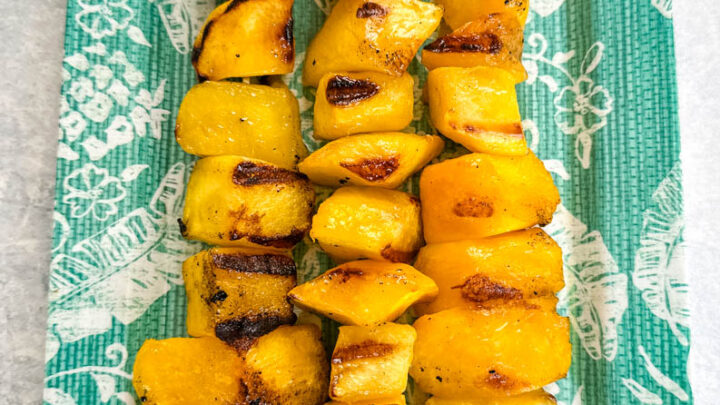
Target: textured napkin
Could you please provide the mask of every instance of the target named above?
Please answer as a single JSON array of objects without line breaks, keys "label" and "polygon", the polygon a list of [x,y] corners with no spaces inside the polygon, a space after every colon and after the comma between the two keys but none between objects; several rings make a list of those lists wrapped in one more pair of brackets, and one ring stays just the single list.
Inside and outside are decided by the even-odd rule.
[{"label": "textured napkin", "polygon": [[[683,278],[683,221],[671,0],[532,0],[523,61],[531,77],[517,88],[528,142],[550,169],[564,199],[552,223],[546,229],[564,249],[566,287],[561,294],[560,310],[572,323],[573,363],[568,378],[546,387],[563,405],[692,403],[686,369],[689,339],[686,283]],[[184,188],[193,160],[175,144],[173,133],[176,112],[185,92],[196,82],[189,58],[193,38],[215,4],[214,0],[69,0],[60,116],[53,257],[50,275],[45,402],[52,405],[136,403],[130,380],[134,355],[145,339],[184,336],[185,297],[180,269],[182,261],[202,246],[182,240],[175,219],[181,216]],[[300,100],[303,134],[311,150],[321,145],[312,139],[313,90],[301,87],[300,76],[305,49],[332,7],[334,0],[295,0],[296,73],[285,78]],[[301,282],[331,267],[326,256],[307,240],[295,250]],[[426,107],[418,101],[411,130],[431,134]],[[426,74],[418,59],[411,66],[419,99]],[[337,332],[334,322],[323,321],[325,342],[330,350]],[[464,154],[463,148],[450,143],[442,158]],[[408,396],[413,403],[422,404],[411,383]],[[416,177],[402,188],[417,193]],[[330,193],[321,189],[321,199]]]}]

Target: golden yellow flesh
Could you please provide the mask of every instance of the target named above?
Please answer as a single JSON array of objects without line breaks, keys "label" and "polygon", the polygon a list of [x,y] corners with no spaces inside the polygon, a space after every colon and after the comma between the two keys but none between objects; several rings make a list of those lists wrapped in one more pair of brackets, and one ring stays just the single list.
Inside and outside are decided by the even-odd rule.
[{"label": "golden yellow flesh", "polygon": [[239,403],[240,380],[242,372],[242,360],[234,349],[214,337],[194,338],[174,338],[160,341],[152,339],[146,340],[136,355],[133,371],[133,387],[144,405],[181,405],[218,404],[229,405]]},{"label": "golden yellow flesh", "polygon": [[306,405],[316,405],[323,404],[327,396],[328,382],[328,366],[325,351],[320,340],[321,335],[319,328],[313,325],[302,325],[300,326],[282,326],[257,340],[243,355],[245,367],[240,394],[244,405],[261,404]]},{"label": "golden yellow flesh", "polygon": [[436,29],[442,16],[442,9],[436,5],[418,0],[339,0],[325,23],[308,47],[303,72],[303,85],[317,87],[321,77],[330,72],[353,72],[374,71],[399,76],[406,70],[420,46]]},{"label": "golden yellow flesh", "polygon": [[183,235],[187,238],[222,246],[272,247],[282,249],[290,248],[300,241],[309,228],[314,198],[314,190],[305,176],[278,167],[266,162],[228,155],[204,158],[196,163],[188,184],[183,217]]},{"label": "golden yellow flesh", "polygon": [[328,402],[324,405],[406,405],[406,400],[404,395],[400,395],[387,398],[365,401],[353,402],[351,403],[334,401]]},{"label": "golden yellow flesh", "polygon": [[515,396],[486,398],[475,400],[441,399],[443,398],[434,397],[425,402],[425,405],[554,405],[557,403],[555,398],[542,390],[538,390],[532,392]]},{"label": "golden yellow flesh", "polygon": [[299,171],[307,175],[312,182],[326,186],[337,187],[344,185],[370,186],[388,188],[397,188],[409,177],[433,159],[442,151],[444,143],[439,136],[426,136],[394,132],[356,135],[341,138],[327,144],[314,152],[298,165]]},{"label": "golden yellow flesh", "polygon": [[314,109],[314,137],[321,139],[336,139],[348,135],[366,132],[397,131],[409,126],[413,116],[414,95],[413,97],[414,83],[412,77],[407,73],[397,77],[375,72],[363,72],[361,73],[329,73],[323,76],[318,86]]},{"label": "golden yellow flesh", "polygon": [[500,13],[483,16],[477,20],[469,22],[451,33],[440,38],[426,46],[422,52],[422,62],[430,70],[441,67],[465,67],[486,66],[500,68],[505,70],[512,74],[515,82],[522,82],[528,77],[521,61],[523,46],[523,30],[514,15],[507,13]]},{"label": "golden yellow flesh", "polygon": [[196,85],[186,94],[179,109],[175,132],[177,142],[188,153],[200,156],[231,155],[239,155],[266,161],[288,169],[293,169],[299,161],[307,155],[307,150],[302,140],[300,129],[299,109],[297,100],[287,87],[274,87],[234,82],[225,81],[221,82],[207,82]]},{"label": "golden yellow flesh", "polygon": [[425,239],[429,243],[436,243],[476,239],[539,225],[543,226],[550,223],[560,197],[551,177],[540,160],[531,152],[521,157],[507,157],[476,153],[445,161],[425,168],[420,178],[420,191]]},{"label": "golden yellow flesh", "polygon": [[369,325],[396,320],[412,303],[431,300],[437,293],[437,287],[432,280],[409,265],[371,260],[363,260],[345,263],[290,291],[289,296],[295,304],[311,309],[346,325]]},{"label": "golden yellow flesh", "polygon": [[201,252],[187,259],[183,265],[183,275],[187,296],[187,328],[188,334],[195,337],[206,336],[216,336],[227,342],[233,342],[243,338],[254,338],[267,333],[282,324],[292,324],[296,319],[292,306],[288,301],[286,295],[296,284],[296,270],[294,260],[287,254],[266,250],[259,250],[243,248],[213,248]]},{"label": "golden yellow flesh", "polygon": [[414,358],[410,373],[419,388],[435,396],[460,399],[481,399],[487,397],[515,395],[533,391],[565,376],[570,365],[571,355],[568,320],[556,314],[547,301],[532,302],[526,306],[500,306],[489,309],[454,308],[419,318],[414,324],[418,336],[414,349]]},{"label": "golden yellow flesh", "polygon": [[294,65],[294,48],[292,10],[294,0],[231,0],[217,7],[209,16],[194,43],[192,61],[200,81],[210,80],[217,81],[228,78],[286,74],[292,72]]},{"label": "golden yellow flesh", "polygon": [[381,399],[401,395],[406,388],[408,371],[412,358],[413,347],[416,337],[416,331],[409,325],[387,323],[373,327],[347,326],[340,327],[338,339],[331,359],[330,398],[342,402],[357,402]]},{"label": "golden yellow flesh", "polygon": [[498,68],[481,66],[473,68],[444,67],[432,70],[428,76],[427,87],[431,120],[440,133],[461,144],[474,152],[482,152],[503,155],[525,155],[528,151],[522,126],[515,88],[515,80],[511,73]]},{"label": "golden yellow flesh", "polygon": [[488,306],[509,304],[524,305],[525,300],[537,297],[551,297],[564,287],[562,260],[562,253],[559,247],[545,232],[538,228],[508,233],[493,237],[475,240],[431,244],[422,248],[415,263],[415,267],[434,280],[439,288],[439,294],[433,302],[415,304],[419,314],[428,314],[458,306]]},{"label": "golden yellow flesh", "polygon": [[529,10],[529,4],[530,0],[434,0],[444,8],[444,18],[447,23],[453,30],[459,28],[465,24],[491,14],[498,13],[508,13],[514,16],[522,28],[525,24]]},{"label": "golden yellow flesh", "polygon": [[320,247],[334,259],[339,262],[361,259],[371,259],[410,263],[422,243],[422,226],[420,216],[420,207],[416,197],[403,192],[376,188],[344,187],[339,189],[319,206],[317,213],[313,218],[310,237],[319,243]]}]

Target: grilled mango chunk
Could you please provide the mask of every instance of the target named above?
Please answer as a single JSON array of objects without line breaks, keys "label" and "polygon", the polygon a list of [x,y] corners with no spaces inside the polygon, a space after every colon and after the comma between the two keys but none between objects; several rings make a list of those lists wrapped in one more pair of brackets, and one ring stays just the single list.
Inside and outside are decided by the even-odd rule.
[{"label": "grilled mango chunk", "polygon": [[522,28],[525,24],[529,10],[529,0],[436,0],[437,3],[443,6],[444,10],[444,18],[447,24],[454,30],[459,28],[468,22],[476,20],[488,15],[496,13],[508,13],[514,16]]},{"label": "grilled mango chunk", "polygon": [[322,139],[336,139],[348,135],[366,132],[395,131],[403,129],[412,122],[414,100],[413,96],[414,82],[408,72],[399,77],[373,72],[361,73],[328,73],[321,79],[318,89],[314,109],[314,137]]},{"label": "grilled mango chunk", "polygon": [[314,325],[302,325],[300,326],[282,326],[270,333],[259,338],[243,355],[244,367],[242,379],[243,383],[239,389],[242,400],[241,404],[314,405],[323,404],[327,396],[328,384],[328,366],[325,351],[320,340],[320,329]]},{"label": "grilled mango chunk", "polygon": [[194,338],[174,338],[160,341],[152,339],[145,341],[137,354],[133,371],[133,385],[138,397],[144,405],[178,405],[219,404],[228,405],[241,403],[238,394],[241,387],[241,376],[243,372],[243,366],[241,358],[235,350],[214,337]]},{"label": "grilled mango chunk", "polygon": [[392,189],[398,187],[409,177],[439,155],[445,144],[439,136],[426,136],[396,132],[355,135],[342,138],[329,143],[314,152],[297,166],[299,171],[307,175],[312,182],[327,186],[336,187],[347,184],[351,185],[380,187]]},{"label": "grilled mango chunk", "polygon": [[429,72],[427,86],[431,121],[440,133],[466,147],[473,152],[483,152],[501,155],[525,155],[528,150],[522,126],[515,88],[515,78],[504,69],[480,66],[473,68],[462,68],[448,67],[435,69]]},{"label": "grilled mango chunk", "polygon": [[513,75],[515,82],[522,82],[528,77],[521,61],[523,46],[523,31],[516,18],[508,13],[500,13],[486,16],[478,20],[467,23],[450,34],[440,38],[426,46],[422,52],[422,62],[430,70],[440,67],[464,67],[487,66],[505,69]]},{"label": "grilled mango chunk", "polygon": [[486,398],[477,400],[469,400],[445,399],[434,397],[425,402],[425,405],[555,405],[557,402],[553,396],[541,390],[537,390],[532,392],[515,396]]},{"label": "grilled mango chunk", "polygon": [[407,375],[411,362],[416,333],[411,326],[388,323],[372,327],[348,326],[340,327],[338,339],[331,359],[330,398],[337,401],[350,403],[376,400],[401,395],[407,384]]},{"label": "grilled mango chunk", "polygon": [[478,240],[431,244],[422,248],[415,263],[415,267],[434,280],[439,288],[439,294],[433,302],[417,304],[415,307],[420,314],[428,314],[458,306],[491,306],[512,303],[523,305],[525,300],[530,298],[552,296],[564,287],[562,257],[560,247],[539,227]]},{"label": "grilled mango chunk", "polygon": [[328,402],[324,405],[406,405],[406,400],[404,395],[397,396],[375,400],[355,402],[350,403],[334,401]]},{"label": "grilled mango chunk", "polygon": [[469,154],[426,167],[420,178],[420,190],[425,238],[428,243],[436,243],[476,239],[539,225],[543,226],[550,223],[554,212],[560,201],[560,197],[551,177],[540,160],[531,152],[522,157],[509,157],[484,154]]},{"label": "grilled mango chunk", "polygon": [[262,161],[229,155],[203,158],[196,163],[188,184],[181,230],[186,238],[221,246],[269,247],[283,249],[291,248],[302,239],[305,232],[309,229],[314,199],[314,190],[305,176]]},{"label": "grilled mango chunk", "polygon": [[422,243],[422,229],[419,203],[415,197],[404,192],[374,188],[345,187],[339,189],[319,206],[317,213],[313,218],[310,236],[332,258],[339,262],[361,259],[371,259],[409,263],[415,256]]},{"label": "grilled mango chunk", "polygon": [[414,324],[417,334],[413,362],[410,373],[417,385],[424,391],[439,397],[470,399],[480,399],[488,397],[516,395],[537,390],[543,386],[564,377],[570,365],[571,355],[568,320],[556,314],[548,300],[531,301],[525,306],[499,306],[487,309],[454,308],[419,318]]},{"label": "grilled mango chunk", "polygon": [[294,71],[294,44],[292,10],[294,0],[231,0],[219,6],[210,14],[194,44],[192,55],[192,62],[200,81],[211,80],[215,81],[230,78],[285,74]]},{"label": "grilled mango chunk", "polygon": [[307,155],[307,150],[302,140],[300,126],[298,101],[286,86],[267,86],[224,81],[222,82],[207,82],[194,86],[185,96],[180,107],[176,123],[175,135],[180,146],[188,153],[200,156],[231,155],[239,155],[267,161],[287,169],[293,169],[299,161]]},{"label": "grilled mango chunk", "polygon": [[243,248],[213,248],[194,255],[183,263],[183,274],[187,296],[187,324],[188,334],[192,336],[215,336],[227,342],[235,342],[241,339],[254,338],[265,334],[283,324],[293,324],[296,319],[292,306],[285,296],[296,284],[296,268],[293,259],[287,254],[264,250],[258,250]]},{"label": "grilled mango chunk", "polygon": [[360,260],[346,263],[330,270],[311,281],[294,288],[289,294],[290,299],[296,304],[320,313],[330,318],[347,325],[369,325],[396,320],[412,303],[431,300],[437,293],[437,287],[432,280],[409,265],[371,260]]},{"label": "grilled mango chunk", "polygon": [[317,87],[321,77],[330,72],[353,72],[374,71],[399,76],[407,69],[421,44],[432,34],[439,24],[442,14],[442,9],[434,4],[416,0],[340,0],[334,7],[323,27],[313,40],[307,50],[303,73],[303,85]]}]

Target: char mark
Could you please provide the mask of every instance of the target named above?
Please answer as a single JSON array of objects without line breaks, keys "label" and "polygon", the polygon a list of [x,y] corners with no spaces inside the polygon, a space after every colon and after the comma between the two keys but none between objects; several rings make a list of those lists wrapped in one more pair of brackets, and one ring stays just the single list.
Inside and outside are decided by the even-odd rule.
[{"label": "char mark", "polygon": [[296,265],[292,258],[284,255],[269,254],[257,255],[233,254],[220,254],[216,253],[211,255],[215,266],[222,269],[240,272],[265,274],[283,276],[296,276]]},{"label": "char mark", "polygon": [[390,344],[367,340],[359,343],[336,349],[332,356],[332,364],[340,364],[356,360],[371,358],[375,358],[387,356],[392,353],[394,349],[394,345]]},{"label": "char mark", "polygon": [[373,2],[367,2],[357,9],[356,14],[356,18],[366,18],[377,17],[381,18],[386,16],[389,12],[389,10],[381,5]]},{"label": "char mark", "polygon": [[277,167],[269,165],[260,164],[249,161],[244,161],[237,165],[233,173],[233,182],[238,185],[248,187],[267,184],[282,184],[302,181],[307,182],[307,176]]},{"label": "char mark", "polygon": [[371,158],[362,160],[358,162],[339,163],[342,167],[356,174],[366,180],[372,182],[385,180],[397,170],[399,166],[399,160],[395,157],[388,158]]},{"label": "char mark", "polygon": [[425,50],[435,53],[475,53],[498,54],[503,48],[503,44],[499,37],[495,34],[490,32],[484,32],[479,34],[455,36],[451,35],[439,38],[425,47]]},{"label": "char mark", "polygon": [[245,338],[256,338],[264,335],[285,324],[293,324],[296,320],[296,315],[292,313],[289,315],[283,316],[263,314],[254,316],[248,316],[234,319],[219,323],[215,328],[215,333],[218,338],[228,343],[232,343]]},{"label": "char mark", "polygon": [[329,104],[342,107],[349,106],[370,98],[376,95],[380,91],[380,87],[375,83],[369,80],[355,79],[345,76],[339,75],[329,79],[326,90],[326,97]]}]

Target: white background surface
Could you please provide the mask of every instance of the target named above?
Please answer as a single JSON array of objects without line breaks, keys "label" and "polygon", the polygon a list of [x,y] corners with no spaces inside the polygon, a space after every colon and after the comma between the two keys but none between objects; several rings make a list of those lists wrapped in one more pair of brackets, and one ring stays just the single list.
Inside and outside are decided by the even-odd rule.
[{"label": "white background surface", "polygon": [[[47,271],[49,267],[60,79],[65,9],[65,0],[34,0],[27,2],[0,0],[0,38],[3,44],[0,48],[0,255],[0,404],[40,404],[43,378]],[[675,0],[675,26],[686,207],[686,270],[691,286],[692,330],[691,379],[696,404],[714,404],[720,401],[720,291],[720,224],[720,2],[716,0]]]}]

